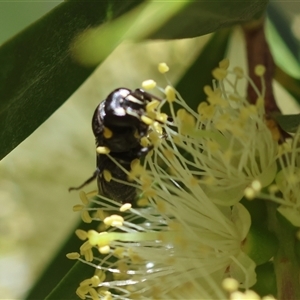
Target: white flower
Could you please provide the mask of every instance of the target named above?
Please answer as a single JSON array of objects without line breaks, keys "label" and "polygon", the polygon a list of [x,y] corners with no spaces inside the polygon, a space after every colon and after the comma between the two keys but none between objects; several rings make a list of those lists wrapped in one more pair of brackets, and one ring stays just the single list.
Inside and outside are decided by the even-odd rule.
[{"label": "white flower", "polygon": [[300,227],[300,128],[299,128],[293,138],[288,140],[281,147],[281,154],[279,158],[280,170],[275,178],[275,183],[269,189],[270,194],[264,196],[280,204],[278,211],[288,220],[296,227]]},{"label": "white flower", "polygon": [[[78,259],[95,268],[95,276],[82,282],[76,293],[83,299],[89,297],[96,299],[225,299],[227,294],[220,288],[224,278],[232,277],[238,280],[240,287],[249,288],[256,282],[255,263],[241,250],[251,224],[250,214],[239,202],[249,185],[267,186],[274,179],[276,171],[277,144],[264,121],[263,94],[259,92],[257,105],[251,105],[237,93],[236,84],[244,76],[238,68],[233,73],[235,78],[231,85],[232,91],[225,90],[224,83],[228,72],[222,62],[216,76],[221,76],[218,87],[213,90],[205,87],[209,103],[199,105],[198,113],[192,111],[171,86],[165,88],[166,98],[170,106],[172,121],[166,121],[165,115],[158,112],[148,112],[158,122],[154,122],[148,138],[155,148],[152,154],[146,157],[142,167],[137,160],[132,163],[132,171],[128,175],[132,182],[123,184],[130,184],[141,190],[137,208],[132,208],[130,204],[122,205],[104,197],[89,200],[98,204],[98,208],[88,208],[86,195],[81,194],[85,206],[77,206],[74,210],[82,210],[83,219],[88,222],[94,220],[101,221],[99,230],[86,232],[78,230],[77,234],[84,242],[79,253],[71,254],[67,257]],[[175,113],[173,103],[178,103],[182,107]],[[96,255],[92,248],[97,248],[101,255]]]},{"label": "white flower", "polygon": [[[209,199],[220,205],[232,205],[241,200],[244,195],[244,190],[254,181],[259,181],[262,187],[269,185],[275,177],[277,168],[276,161],[278,150],[278,144],[264,119],[264,109],[263,94],[257,90],[258,99],[256,105],[249,104],[245,98],[238,93],[238,82],[243,79],[253,83],[239,68],[235,68],[233,72],[225,70],[224,62],[220,62],[221,68],[215,70],[214,74],[219,80],[217,86],[213,89],[207,86],[205,88],[208,103],[203,101],[198,108],[198,114],[191,110],[179,95],[176,100],[182,107],[175,115],[173,111],[172,115],[175,120],[175,130],[171,127],[166,128],[168,135],[173,137],[174,142],[169,145],[163,144],[167,152],[179,153],[180,148],[190,155],[185,158],[178,159],[190,170],[190,174],[198,178],[198,183],[206,193]],[[228,74],[234,77],[230,81]],[[173,167],[172,163],[168,164]]]},{"label": "white flower", "polygon": [[[107,232],[99,233],[95,231],[84,232],[80,231],[78,235],[89,240],[81,246],[81,255],[85,255],[85,260],[96,269],[94,278],[84,281],[76,292],[83,297],[86,292],[92,295],[96,287],[98,297],[110,295],[114,299],[208,299],[215,298],[222,299],[226,295],[221,288],[221,283],[224,278],[229,277],[235,278],[241,283],[241,287],[248,287],[254,284],[256,280],[254,269],[256,265],[248,256],[241,251],[241,246],[248,232],[250,225],[250,216],[248,212],[241,204],[237,204],[231,208],[221,208],[211,202],[200,188],[196,195],[182,189],[162,178],[152,177],[153,181],[159,179],[153,187],[153,196],[148,198],[150,202],[149,207],[134,209],[127,205],[129,209],[125,214],[124,218],[120,216],[120,205],[111,201],[100,199],[98,204],[104,207],[95,214],[94,220],[104,219],[104,223],[111,226]],[[91,251],[92,246],[97,248],[102,254],[108,254],[105,258],[94,257]],[[105,218],[107,210],[114,215]]]}]

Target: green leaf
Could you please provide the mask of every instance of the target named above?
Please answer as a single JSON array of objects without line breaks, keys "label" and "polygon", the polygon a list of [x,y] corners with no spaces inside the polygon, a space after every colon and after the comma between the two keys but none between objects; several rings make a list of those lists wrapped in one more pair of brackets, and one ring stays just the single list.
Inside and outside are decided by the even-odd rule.
[{"label": "green leaf", "polygon": [[279,66],[276,66],[274,77],[274,79],[278,81],[296,100],[300,105],[300,80],[294,78],[281,69]]},{"label": "green leaf", "polygon": [[172,39],[196,37],[238,24],[252,20],[262,15],[265,10],[269,0],[253,0],[249,1],[239,0],[236,1],[220,0],[218,1],[192,1],[191,5],[187,6],[178,14],[174,16],[163,26],[150,36],[151,38],[160,39]]},{"label": "green leaf", "polygon": [[256,225],[252,224],[248,234],[245,240],[242,245],[241,249],[254,261],[256,265],[260,265],[265,263],[269,261],[273,257],[277,251],[278,246],[278,242],[274,234],[267,230],[256,224]]},{"label": "green leaf", "polygon": [[189,105],[192,109],[196,110],[200,102],[206,100],[206,96],[203,90],[205,85],[211,85],[213,78],[212,74],[212,70],[217,67],[219,62],[224,58],[226,52],[229,39],[231,31],[230,29],[225,29],[215,33],[209,41],[205,46],[198,57],[193,63],[180,80],[176,85],[176,89],[178,90],[180,94]]},{"label": "green leaf", "polygon": [[73,60],[70,55],[70,45],[76,35],[90,27],[100,24],[113,14],[114,17],[125,12],[142,1],[116,1],[74,1],[61,4],[44,17],[10,40],[0,48],[0,137],[1,143],[0,160],[27,137],[40,125],[77,89],[92,72],[95,68],[87,68],[80,65]]},{"label": "green leaf", "polygon": [[256,271],[255,269],[257,276],[257,280],[256,284],[252,287],[253,290],[258,293],[261,297],[269,295],[272,295],[276,297],[277,293],[277,289],[276,278],[273,262],[268,262],[262,265],[258,266],[257,265]]},{"label": "green leaf", "polygon": [[72,299],[77,300],[80,298],[76,294],[76,290],[78,287],[80,282],[88,278],[91,278],[94,274],[95,269],[81,262],[77,261],[75,264],[61,281],[45,299],[48,300],[56,300],[61,299],[66,300],[70,300]]},{"label": "green leaf", "polygon": [[277,32],[280,36],[293,55],[298,61],[299,57],[299,42],[296,38],[295,34],[293,33],[291,29],[292,29],[293,18],[290,18],[286,13],[287,11],[282,10],[282,5],[278,2],[270,2],[267,9],[267,14],[269,19],[276,29]]},{"label": "green leaf", "polygon": [[295,78],[300,79],[300,66],[299,62],[295,57],[286,44],[279,34],[274,26],[271,21],[267,19],[266,26],[266,36],[270,46],[270,50],[277,66],[281,68],[286,73],[290,76]]},{"label": "green leaf", "polygon": [[139,41],[146,38],[159,39],[169,39],[188,38],[206,34],[220,29],[251,20],[257,16],[262,14],[266,7],[268,0],[259,0],[245,1],[242,0],[229,2],[227,1],[194,1],[190,0],[176,1],[168,1],[158,2],[154,0],[145,3],[114,21],[103,25],[96,28],[92,28],[78,37],[72,49],[75,58],[83,64],[89,66],[94,65],[102,61],[105,56],[121,42],[125,40],[130,40]]},{"label": "green leaf", "polygon": [[274,116],[274,118],[278,123],[283,130],[287,132],[294,133],[296,132],[300,125],[300,114],[296,114],[294,115],[278,115]]}]

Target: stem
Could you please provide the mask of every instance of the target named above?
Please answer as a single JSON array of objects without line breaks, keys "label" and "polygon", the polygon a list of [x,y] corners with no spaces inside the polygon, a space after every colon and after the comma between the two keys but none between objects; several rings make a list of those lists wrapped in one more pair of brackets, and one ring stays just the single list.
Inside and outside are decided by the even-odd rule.
[{"label": "stem", "polygon": [[[273,77],[275,70],[275,64],[273,59],[265,36],[264,29],[264,19],[259,20],[251,22],[244,26],[243,28],[246,41],[247,53],[248,68],[249,76],[254,82],[260,91],[262,89],[261,82],[259,77],[255,75],[254,71],[255,67],[260,64],[266,66],[266,71],[264,77],[266,85],[265,104],[265,109],[268,114],[276,112],[279,113],[280,111],[278,107],[273,93],[272,84]],[[254,90],[251,85],[248,85],[247,93],[249,98],[249,102],[255,104],[256,102],[257,96]]]},{"label": "stem", "polygon": [[277,205],[269,201],[267,202],[268,222],[268,226],[270,231],[274,232],[279,242],[278,250],[274,257],[273,263],[276,276],[278,294],[277,295],[277,299],[284,300],[291,300],[300,299],[299,268],[299,263],[298,263],[295,251],[295,243],[296,239],[295,234],[295,229],[281,216],[277,212]]},{"label": "stem", "polygon": [[[264,17],[262,19],[250,22],[243,26],[243,29],[246,42],[247,54],[248,68],[249,76],[259,90],[262,90],[262,86],[261,79],[254,72],[255,67],[260,64],[265,66],[266,70],[264,77],[266,88],[264,101],[265,105],[265,119],[272,122],[269,124],[274,124],[278,131],[279,135],[278,140],[280,143],[290,136],[275,122],[274,116],[281,114],[279,107],[277,105],[273,92],[272,83],[275,72],[276,66],[272,57],[269,46],[266,39],[264,29]],[[249,83],[247,88],[248,102],[255,104],[258,96],[252,86]],[[273,125],[271,125],[270,130]]]}]

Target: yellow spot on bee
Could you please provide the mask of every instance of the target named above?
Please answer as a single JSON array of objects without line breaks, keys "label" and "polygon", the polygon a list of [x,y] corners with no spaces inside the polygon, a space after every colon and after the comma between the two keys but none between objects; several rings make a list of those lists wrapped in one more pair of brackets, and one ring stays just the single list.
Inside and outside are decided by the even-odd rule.
[{"label": "yellow spot on bee", "polygon": [[104,127],[103,134],[104,138],[109,139],[113,136],[113,132],[109,129],[110,128]]}]

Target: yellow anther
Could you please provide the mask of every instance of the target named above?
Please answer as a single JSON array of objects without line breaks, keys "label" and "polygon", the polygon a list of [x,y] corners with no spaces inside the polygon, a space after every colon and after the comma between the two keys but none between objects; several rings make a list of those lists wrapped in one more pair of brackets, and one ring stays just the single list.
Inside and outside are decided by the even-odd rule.
[{"label": "yellow anther", "polygon": [[87,193],[86,192],[86,196],[88,199],[97,195],[98,195],[98,191],[94,190],[92,191],[91,191]]},{"label": "yellow anther", "polygon": [[169,68],[167,64],[165,63],[159,63],[158,67],[158,71],[163,74],[169,71]]},{"label": "yellow anther", "polygon": [[104,138],[109,139],[113,136],[113,133],[108,127],[104,127],[103,134]]},{"label": "yellow anther", "polygon": [[100,146],[96,148],[96,152],[100,154],[106,154],[110,153],[110,149],[108,147]]},{"label": "yellow anther", "polygon": [[142,87],[146,90],[150,90],[156,87],[156,82],[154,80],[150,79],[148,80],[146,80],[142,82]]},{"label": "yellow anther", "polygon": [[224,70],[228,69],[230,62],[228,58],[227,58],[223,59],[223,60],[219,62],[219,67],[222,69],[226,69]]},{"label": "yellow anther", "polygon": [[85,208],[85,206],[80,204],[75,205],[73,206],[73,210],[74,212],[81,211]]},{"label": "yellow anther", "polygon": [[187,114],[186,110],[183,108],[179,109],[177,112],[177,116],[180,121],[183,121],[185,118]]},{"label": "yellow anther", "polygon": [[109,226],[116,227],[122,226],[124,221],[123,217],[119,215],[112,215],[104,219],[103,223]]},{"label": "yellow anther", "polygon": [[105,272],[104,272],[100,269],[96,269],[95,271],[95,275],[92,277],[98,277],[100,282],[103,282],[105,280],[106,276]]},{"label": "yellow anther", "polygon": [[144,115],[142,115],[141,118],[142,122],[143,122],[147,125],[151,125],[153,122],[154,121],[150,118]]},{"label": "yellow anther", "polygon": [[262,186],[260,181],[258,180],[254,180],[253,182],[252,180],[251,186],[255,192],[259,192],[261,190]]},{"label": "yellow anther", "polygon": [[227,71],[224,69],[219,68],[215,68],[212,72],[213,77],[218,80],[222,80],[226,78],[227,74]]},{"label": "yellow anther", "polygon": [[83,254],[85,258],[86,261],[89,262],[93,261],[93,253],[91,249],[84,251]]},{"label": "yellow anther", "polygon": [[99,247],[98,250],[101,254],[108,254],[110,251],[110,246],[108,245],[104,245],[106,246]]},{"label": "yellow anther", "polygon": [[119,212],[123,212],[128,210],[131,209],[132,205],[130,203],[126,203],[122,205],[119,210],[121,211]]},{"label": "yellow anther", "polygon": [[139,159],[135,159],[131,161],[130,166],[131,170],[135,170],[133,169],[138,168],[140,167],[140,160]]},{"label": "yellow anther", "polygon": [[265,66],[261,65],[257,65],[256,67],[255,65],[254,73],[258,76],[260,77],[264,75],[266,70]]},{"label": "yellow anther", "polygon": [[158,113],[156,117],[156,120],[162,123],[166,123],[167,119],[168,119],[168,115],[164,113]]},{"label": "yellow anther", "polygon": [[79,196],[81,200],[84,205],[88,205],[89,203],[89,201],[85,192],[84,191],[80,191],[79,194]]},{"label": "yellow anther", "polygon": [[66,256],[68,259],[75,260],[79,258],[80,256],[81,255],[77,252],[71,252],[73,253],[68,253]]},{"label": "yellow anther", "polygon": [[92,248],[92,246],[90,242],[88,241],[90,240],[86,241],[80,246],[80,251],[83,252],[88,250]]},{"label": "yellow anther", "polygon": [[105,180],[105,181],[110,182],[112,179],[112,175],[110,171],[106,169],[103,171],[103,176]]},{"label": "yellow anther", "polygon": [[224,290],[228,292],[232,292],[238,290],[239,286],[239,285],[238,281],[232,278],[225,278],[222,282],[222,286]]},{"label": "yellow anther", "polygon": [[99,296],[97,292],[94,288],[90,288],[89,291],[90,297],[91,295],[92,300],[98,300],[99,298]]},{"label": "yellow anther", "polygon": [[158,107],[160,103],[159,101],[155,99],[156,100],[153,100],[146,105],[146,111],[147,113],[153,111]]},{"label": "yellow anther", "polygon": [[79,239],[84,240],[88,239],[87,238],[87,232],[83,230],[79,229],[78,228],[75,232],[75,233]]},{"label": "yellow anther", "polygon": [[149,133],[149,138],[151,142],[153,145],[158,145],[156,144],[160,141],[160,137],[157,132],[153,131]]},{"label": "yellow anther", "polygon": [[89,279],[91,279],[91,283],[93,287],[96,287],[102,282],[98,275],[94,275],[94,276]]},{"label": "yellow anther", "polygon": [[174,102],[176,98],[176,93],[174,88],[173,87],[168,85],[165,89],[166,98],[168,102]]},{"label": "yellow anther", "polygon": [[207,85],[206,86],[205,85],[203,89],[205,93],[207,96],[213,96],[215,94],[211,87],[212,86]]},{"label": "yellow anther", "polygon": [[239,67],[235,67],[233,70],[233,72],[234,72],[238,79],[242,79],[244,77],[244,73],[243,69]]},{"label": "yellow anther", "polygon": [[140,145],[143,147],[147,147],[149,144],[148,138],[146,137],[142,137],[140,140]]},{"label": "yellow anther", "polygon": [[79,287],[78,289],[77,287],[76,294],[79,298],[85,300],[83,299],[87,299],[86,298],[85,294],[88,292],[86,290],[86,293],[85,293],[81,290],[83,289]]},{"label": "yellow anther", "polygon": [[92,218],[90,217],[89,212],[85,210],[86,211],[83,211],[81,215],[81,219],[86,223],[90,223],[92,222]]},{"label": "yellow anther", "polygon": [[92,281],[89,277],[88,279],[86,279],[80,282],[80,287],[92,286],[90,285],[92,285]]},{"label": "yellow anther", "polygon": [[142,198],[137,201],[137,205],[140,207],[144,207],[148,205],[149,205],[149,203],[148,199],[144,198]]}]

